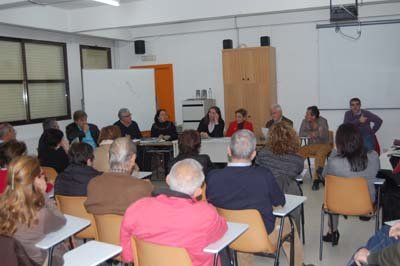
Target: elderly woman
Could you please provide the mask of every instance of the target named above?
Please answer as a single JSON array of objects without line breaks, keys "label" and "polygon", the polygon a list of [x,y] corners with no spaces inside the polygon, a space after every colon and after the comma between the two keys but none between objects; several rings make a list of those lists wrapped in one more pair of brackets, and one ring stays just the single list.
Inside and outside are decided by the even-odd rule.
[{"label": "elderly woman", "polygon": [[[365,153],[363,139],[360,132],[356,126],[349,123],[340,125],[336,133],[335,141],[337,149],[337,152],[333,151],[328,160],[327,166],[324,168],[323,177],[327,175],[331,175],[350,178],[355,177],[364,177],[368,182],[368,187],[372,202],[375,202],[375,195],[374,180],[380,167],[379,156],[374,150]],[[323,241],[328,242],[333,242],[333,245],[337,245],[339,240],[338,223],[338,215],[332,215],[332,225],[329,218],[329,232],[323,237]]]},{"label": "elderly woman", "polygon": [[[300,147],[299,137],[293,128],[287,123],[278,122],[280,123],[275,124],[270,128],[266,145],[263,149],[259,151],[256,157],[255,164],[268,168],[276,178],[283,192],[287,194],[300,195],[301,193],[300,189],[296,181],[296,177],[301,174],[304,168],[304,159],[300,156],[297,153]],[[300,228],[300,210],[295,210],[293,213],[297,228]]]},{"label": "elderly woman", "polygon": [[109,150],[111,145],[114,140],[120,137],[121,137],[121,132],[119,127],[114,125],[115,126],[107,126],[101,129],[98,141],[99,145],[100,146],[95,149],[94,153],[93,168],[94,168],[98,171],[103,172],[108,172],[110,168],[109,163]]},{"label": "elderly woman", "polygon": [[177,157],[176,157],[168,163],[167,174],[169,173],[171,168],[177,162],[189,158],[194,159],[202,165],[205,176],[211,170],[215,168],[211,161],[209,156],[205,154],[200,154],[201,140],[200,135],[197,131],[193,130],[186,130],[179,136],[178,143],[179,153]]}]

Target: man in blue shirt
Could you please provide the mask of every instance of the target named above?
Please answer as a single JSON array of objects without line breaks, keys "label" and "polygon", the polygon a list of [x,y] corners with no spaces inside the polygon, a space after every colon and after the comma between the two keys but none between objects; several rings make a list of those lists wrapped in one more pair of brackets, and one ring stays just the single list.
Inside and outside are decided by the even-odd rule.
[{"label": "man in blue shirt", "polygon": [[[262,167],[252,166],[252,161],[256,155],[256,138],[253,132],[246,130],[238,130],[231,138],[228,154],[232,159],[226,168],[211,171],[206,177],[207,188],[206,193],[208,201],[217,207],[234,210],[251,209],[255,209],[259,211],[263,219],[267,232],[272,243],[277,243],[279,228],[279,219],[277,222],[273,213],[273,207],[285,204],[285,197],[269,169]],[[302,246],[299,240],[297,231],[295,229],[295,265],[303,265],[303,253]],[[253,256],[248,254],[238,253],[239,265],[252,265]],[[288,261],[290,261],[290,245],[286,241],[283,245]],[[290,223],[287,219],[284,224],[283,237],[290,232]]]},{"label": "man in blue shirt", "polygon": [[66,127],[66,132],[67,138],[70,143],[76,139],[82,142],[86,143],[90,145],[95,149],[98,145],[99,130],[97,126],[93,124],[87,123],[87,115],[83,110],[79,110],[74,112],[73,116],[74,122],[70,124]]}]

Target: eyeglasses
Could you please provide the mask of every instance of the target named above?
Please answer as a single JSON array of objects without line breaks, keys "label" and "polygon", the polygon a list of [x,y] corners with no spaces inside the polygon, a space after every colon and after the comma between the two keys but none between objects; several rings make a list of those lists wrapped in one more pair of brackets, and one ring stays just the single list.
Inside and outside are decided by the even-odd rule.
[{"label": "eyeglasses", "polygon": [[121,115],[122,118],[126,118],[131,117],[131,114],[126,114],[128,115]]}]

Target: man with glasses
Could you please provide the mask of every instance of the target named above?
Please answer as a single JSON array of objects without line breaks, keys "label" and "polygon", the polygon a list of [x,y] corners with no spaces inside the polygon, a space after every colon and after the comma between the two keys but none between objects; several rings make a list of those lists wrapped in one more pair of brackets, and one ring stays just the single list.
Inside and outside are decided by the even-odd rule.
[{"label": "man with glasses", "polygon": [[4,124],[0,124],[0,144],[3,143],[7,142],[11,140],[15,140],[16,138],[16,132],[12,125],[8,123],[2,123]]},{"label": "man with glasses", "polygon": [[129,135],[131,139],[138,139],[142,138],[142,135],[137,123],[136,122],[132,120],[132,116],[128,108],[121,108],[118,113],[119,121],[115,122],[114,125],[118,126],[120,129],[122,136],[124,136]]},{"label": "man with glasses", "polygon": [[[350,110],[345,113],[344,119],[344,123],[351,123],[357,126],[363,138],[365,151],[375,150],[374,149],[376,145],[376,137],[375,135],[381,126],[383,121],[380,117],[376,115],[371,112],[361,108],[361,102],[359,98],[352,98],[350,101]],[[371,128],[371,122],[374,125]]]}]

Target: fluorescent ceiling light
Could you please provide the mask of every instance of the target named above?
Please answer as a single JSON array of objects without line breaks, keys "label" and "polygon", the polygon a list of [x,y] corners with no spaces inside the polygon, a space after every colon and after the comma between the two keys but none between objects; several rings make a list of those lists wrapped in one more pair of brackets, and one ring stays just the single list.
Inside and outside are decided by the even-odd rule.
[{"label": "fluorescent ceiling light", "polygon": [[118,0],[92,0],[94,1],[103,3],[108,4],[114,6],[119,6],[120,4]]}]

